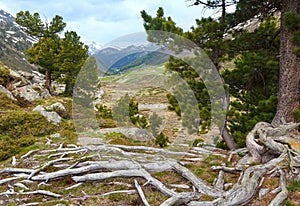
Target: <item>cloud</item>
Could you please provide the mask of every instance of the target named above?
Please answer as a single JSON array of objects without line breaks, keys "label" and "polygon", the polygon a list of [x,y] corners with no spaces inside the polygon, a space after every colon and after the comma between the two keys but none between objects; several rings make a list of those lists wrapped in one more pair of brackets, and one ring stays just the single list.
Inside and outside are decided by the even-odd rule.
[{"label": "cloud", "polygon": [[59,0],[43,1],[43,2],[36,0],[0,0],[0,8],[15,15],[19,10],[27,10],[40,13],[41,17],[46,17],[50,19],[57,14],[63,16],[64,20],[67,24],[67,29],[76,31],[81,36],[83,41],[87,43],[94,41],[103,44],[118,37],[134,32],[139,32],[143,31],[143,22],[140,16],[140,11],[143,10],[152,15],[156,15],[156,11],[159,7],[163,7],[165,11],[165,16],[171,16],[177,25],[187,30],[194,24],[196,18],[201,18],[202,12],[202,7],[188,7],[189,4],[184,0],[163,0],[165,1],[157,0],[100,0],[65,0],[63,1]]}]

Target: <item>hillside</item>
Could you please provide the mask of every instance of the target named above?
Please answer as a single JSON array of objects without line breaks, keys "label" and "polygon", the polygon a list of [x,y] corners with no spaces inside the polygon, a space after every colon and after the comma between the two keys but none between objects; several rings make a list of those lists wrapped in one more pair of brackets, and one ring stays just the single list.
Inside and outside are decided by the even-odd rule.
[{"label": "hillside", "polygon": [[133,68],[140,67],[147,65],[151,65],[156,66],[165,63],[168,59],[168,55],[159,52],[159,48],[156,46],[151,44],[147,45],[132,45],[122,48],[110,46],[103,48],[94,44],[90,47],[90,54],[96,57],[98,64],[100,70],[101,76],[115,74],[123,73]]},{"label": "hillside", "polygon": [[10,14],[0,9],[0,61],[1,61],[8,66],[20,70],[28,70],[37,69],[32,65],[31,65],[26,61],[25,54],[26,49],[32,46],[32,44],[36,42],[36,40],[26,35],[14,21],[14,17]]}]

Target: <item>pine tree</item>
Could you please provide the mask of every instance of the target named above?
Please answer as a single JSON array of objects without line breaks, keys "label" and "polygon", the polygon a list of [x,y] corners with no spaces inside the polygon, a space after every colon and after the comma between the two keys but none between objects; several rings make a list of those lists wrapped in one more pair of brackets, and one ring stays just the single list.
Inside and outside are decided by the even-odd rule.
[{"label": "pine tree", "polygon": [[64,94],[67,96],[71,96],[73,93],[73,89],[75,82],[77,76],[84,63],[88,57],[88,47],[82,42],[80,42],[80,38],[75,31],[68,32],[65,33],[65,37],[60,41],[60,45],[58,53],[56,59],[55,68],[56,68],[54,76],[57,76],[59,80],[65,84],[65,89]]},{"label": "pine tree", "polygon": [[36,43],[27,52],[29,62],[39,65],[45,69],[46,83],[46,89],[52,94],[51,87],[51,76],[54,69],[54,62],[53,60],[57,54],[59,47],[59,38],[58,34],[62,32],[66,25],[67,24],[63,22],[63,18],[57,14],[50,22],[50,23],[42,21],[39,14],[37,13],[32,14],[28,11],[20,11],[17,15],[16,20],[15,18],[16,23],[20,25],[24,31],[26,33],[31,36],[39,39],[40,40]]},{"label": "pine tree", "polygon": [[[218,70],[220,69],[220,62],[225,56],[227,48],[227,40],[225,40],[223,35],[226,28],[223,22],[209,18],[203,18],[200,20],[196,20],[197,27],[192,27],[192,32],[185,32],[180,28],[176,26],[175,22],[169,17],[167,18],[163,16],[164,13],[162,8],[158,8],[156,17],[153,18],[144,11],[141,12],[144,23],[144,27],[146,31],[151,30],[160,30],[177,34],[187,38],[196,43],[200,48],[204,49],[211,58]],[[203,82],[199,79],[199,75],[188,65],[183,62],[183,61],[172,58],[170,58],[169,62],[166,66],[167,69],[178,72],[181,77],[185,79],[194,92],[199,103],[199,109],[201,110],[210,111],[210,102],[208,92]],[[223,137],[230,149],[237,148],[232,136],[228,132],[227,127],[223,126],[220,130]],[[228,109],[229,105],[229,93],[227,92],[223,98],[224,102],[224,110]],[[157,39],[151,36],[151,31],[148,36],[148,40],[153,42],[160,43],[161,39]],[[193,127],[193,123],[183,121],[184,125],[189,125],[189,131],[191,132],[196,129]],[[204,119],[206,123],[201,124],[209,126],[209,122],[207,122],[208,117],[205,115]],[[189,116],[186,120],[191,119]],[[226,125],[226,123],[222,125]]]}]

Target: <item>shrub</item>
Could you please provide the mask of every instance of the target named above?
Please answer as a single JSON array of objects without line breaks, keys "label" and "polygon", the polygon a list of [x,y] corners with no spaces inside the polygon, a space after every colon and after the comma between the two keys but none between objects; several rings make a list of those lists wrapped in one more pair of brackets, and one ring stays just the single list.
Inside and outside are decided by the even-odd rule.
[{"label": "shrub", "polygon": [[161,132],[156,138],[155,143],[156,144],[163,148],[164,146],[165,148],[168,144],[169,143],[170,143],[168,138],[165,134]]},{"label": "shrub", "polygon": [[10,73],[9,69],[7,69],[0,61],[0,85],[2,85],[6,86],[7,82],[8,84]]}]

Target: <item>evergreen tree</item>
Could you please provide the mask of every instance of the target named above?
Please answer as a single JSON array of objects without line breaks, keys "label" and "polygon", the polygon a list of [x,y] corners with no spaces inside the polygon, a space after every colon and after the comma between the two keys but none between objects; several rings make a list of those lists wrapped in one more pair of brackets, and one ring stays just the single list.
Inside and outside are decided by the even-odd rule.
[{"label": "evergreen tree", "polygon": [[75,79],[87,58],[88,58],[88,46],[84,45],[84,43],[80,42],[80,37],[73,31],[69,32],[69,31],[65,33],[65,37],[60,41],[60,45],[58,53],[56,57],[56,61],[55,68],[56,68],[54,76],[57,76],[59,80],[65,84],[65,88],[64,95],[71,96],[73,92],[73,88],[75,83]]},{"label": "evergreen tree", "polygon": [[281,17],[281,34],[280,57],[280,67],[279,90],[278,101],[276,114],[272,122],[273,125],[277,125],[286,122],[290,122],[295,121],[293,114],[295,110],[299,110],[300,108],[299,88],[300,70],[299,46],[300,40],[299,41],[300,31],[300,4],[299,0],[286,0],[282,2]]},{"label": "evergreen tree", "polygon": [[66,25],[63,21],[63,17],[56,15],[50,23],[42,21],[38,13],[31,14],[29,11],[20,11],[17,15],[16,21],[26,33],[33,37],[38,38],[38,42],[26,51],[26,54],[30,63],[36,64],[41,67],[41,71],[45,73],[47,90],[51,93],[51,81],[55,78],[66,84],[64,94],[69,96],[72,95],[76,77],[88,56],[88,47],[81,42],[79,37],[75,31],[68,31],[64,34],[64,38],[60,38],[58,34],[62,32]]},{"label": "evergreen tree", "polygon": [[156,114],[158,113],[153,113],[150,117],[149,119],[150,123],[150,129],[154,137],[157,137],[159,133],[159,129],[162,123],[162,118],[158,115]]},{"label": "evergreen tree", "polygon": [[[196,20],[197,27],[192,27],[192,32],[185,32],[175,24],[170,17],[167,18],[163,16],[164,13],[162,8],[158,8],[156,17],[153,18],[144,11],[141,12],[146,31],[151,30],[160,30],[177,34],[189,39],[204,49],[211,58],[219,71],[220,67],[220,61],[224,60],[227,48],[227,40],[224,39],[224,35],[225,27],[223,22],[209,18],[203,18],[200,20]],[[197,73],[191,67],[180,60],[170,58],[169,62],[166,66],[167,69],[178,72],[181,77],[186,80],[186,81],[192,89],[199,103],[199,110],[210,111],[210,100],[207,89]],[[222,129],[220,128],[221,133],[229,148],[233,149],[237,147],[232,136],[229,134],[225,123]],[[223,98],[225,110],[229,108],[229,94],[228,91]],[[209,125],[208,119],[211,119],[204,114],[205,118],[202,118],[202,125]],[[153,42],[160,43],[158,39],[153,38],[149,32],[148,40]],[[193,131],[191,122],[188,123],[183,121],[184,124],[190,126],[189,130]],[[191,119],[190,117],[185,119]]]},{"label": "evergreen tree", "polygon": [[67,24],[63,22],[63,18],[57,14],[50,22],[50,23],[42,21],[39,14],[37,13],[32,14],[28,11],[20,11],[17,15],[15,22],[20,25],[24,31],[26,33],[31,36],[39,39],[40,40],[36,43],[27,52],[29,62],[39,65],[45,69],[46,83],[46,88],[51,94],[51,76],[54,69],[54,63],[55,65],[54,59],[58,52],[59,46],[59,38],[58,34],[62,32],[66,25]]}]

